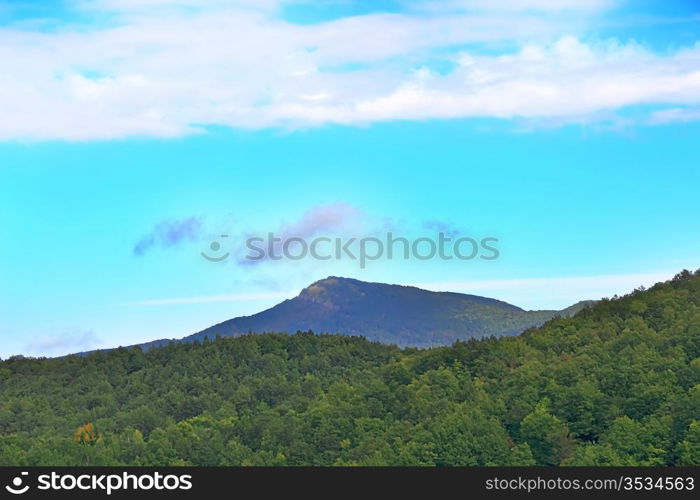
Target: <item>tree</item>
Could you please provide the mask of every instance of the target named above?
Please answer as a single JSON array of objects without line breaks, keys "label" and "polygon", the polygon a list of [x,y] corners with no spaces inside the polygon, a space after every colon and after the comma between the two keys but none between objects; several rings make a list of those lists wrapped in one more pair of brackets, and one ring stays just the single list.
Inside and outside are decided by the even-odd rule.
[{"label": "tree", "polygon": [[93,445],[99,441],[101,437],[96,431],[92,423],[86,423],[86,424],[77,428],[74,434],[74,441],[79,444],[86,445]]},{"label": "tree", "polygon": [[679,465],[689,465],[696,466],[700,465],[700,421],[694,420],[690,425],[684,440],[679,444]]},{"label": "tree", "polygon": [[520,426],[520,434],[522,439],[527,442],[537,463],[541,465],[557,465],[571,454],[573,450],[573,443],[566,425],[558,418],[549,412],[549,401],[545,399],[536,406],[535,410],[524,418]]},{"label": "tree", "polygon": [[508,463],[510,456],[509,440],[504,428],[496,419],[490,418],[479,410],[472,408],[467,404],[461,404],[448,413],[439,416],[429,423],[429,427],[432,431],[432,440],[434,444],[435,464],[446,466],[482,466]]}]

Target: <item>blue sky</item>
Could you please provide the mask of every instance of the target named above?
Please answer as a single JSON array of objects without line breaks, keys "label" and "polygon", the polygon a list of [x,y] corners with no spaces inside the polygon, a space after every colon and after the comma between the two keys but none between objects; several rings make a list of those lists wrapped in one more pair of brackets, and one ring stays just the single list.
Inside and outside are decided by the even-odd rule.
[{"label": "blue sky", "polygon": [[[270,307],[318,278],[337,275],[497,297],[527,308],[560,308],[582,299],[605,297],[666,278],[682,268],[699,268],[700,237],[697,232],[700,118],[700,9],[695,2],[576,0],[489,3],[484,1],[300,2],[83,0],[77,2],[0,2],[0,109],[0,357],[16,354],[49,355],[189,334],[226,319]],[[498,237],[499,260],[377,260],[362,269],[352,260],[263,261],[254,265],[231,258],[216,264],[201,258],[214,240],[236,255],[246,237],[274,232],[288,236],[379,236],[388,230],[405,237],[435,236],[438,227],[463,236]]]}]

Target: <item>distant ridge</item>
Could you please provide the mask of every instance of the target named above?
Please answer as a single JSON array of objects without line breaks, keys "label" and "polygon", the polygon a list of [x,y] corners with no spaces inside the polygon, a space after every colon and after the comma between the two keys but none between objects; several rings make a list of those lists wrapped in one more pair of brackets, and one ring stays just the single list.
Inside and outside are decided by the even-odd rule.
[{"label": "distant ridge", "polygon": [[298,296],[254,315],[234,318],[210,327],[182,339],[162,339],[138,345],[145,350],[175,341],[193,342],[222,337],[238,336],[250,333],[312,331],[319,333],[336,333],[353,336],[362,336],[369,340],[406,347],[429,347],[449,345],[456,341],[482,337],[516,335],[528,328],[540,325],[557,316],[571,316],[595,301],[580,302],[560,311],[552,310],[528,311],[500,300],[473,295],[450,292],[434,292],[410,286],[366,282],[354,279],[331,276],[316,282],[303,289]]}]

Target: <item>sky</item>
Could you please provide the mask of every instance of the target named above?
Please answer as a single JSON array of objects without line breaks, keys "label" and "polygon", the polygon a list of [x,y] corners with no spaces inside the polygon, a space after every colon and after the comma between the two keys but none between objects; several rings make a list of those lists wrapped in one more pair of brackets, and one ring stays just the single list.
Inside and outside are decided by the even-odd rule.
[{"label": "sky", "polygon": [[[700,3],[693,0],[415,0],[411,1],[155,0],[0,0],[0,355],[46,356],[188,335],[231,317],[256,313],[296,294],[311,282],[331,275],[496,297],[527,309],[558,309],[586,299],[608,297],[670,278],[683,268],[699,269],[700,93]],[[271,247],[278,252],[291,239],[329,238],[357,246],[359,238],[424,240],[416,255],[360,259],[342,258],[251,258],[245,242],[271,234],[281,239]],[[440,236],[478,244],[474,258],[417,258]],[[368,241],[369,257],[378,250],[376,240]],[[488,238],[496,253],[482,247]]]}]

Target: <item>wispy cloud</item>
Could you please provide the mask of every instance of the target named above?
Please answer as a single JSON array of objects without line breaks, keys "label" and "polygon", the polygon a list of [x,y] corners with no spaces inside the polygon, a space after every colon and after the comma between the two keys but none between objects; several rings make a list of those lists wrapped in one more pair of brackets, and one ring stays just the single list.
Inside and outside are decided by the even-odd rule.
[{"label": "wispy cloud", "polygon": [[451,223],[446,221],[434,219],[424,222],[423,228],[435,233],[442,233],[449,237],[456,237],[463,233],[463,230]]},{"label": "wispy cloud", "polygon": [[205,296],[173,298],[154,299],[123,303],[124,306],[151,306],[170,305],[195,304],[217,302],[232,302],[271,299],[284,299],[292,297],[298,292],[274,292],[242,293]]},{"label": "wispy cloud", "polygon": [[671,279],[676,273],[671,271],[661,272],[617,275],[602,275],[508,279],[407,283],[418,287],[436,291],[450,291],[489,296],[527,308],[540,309],[542,304],[554,304],[558,307],[565,307],[581,300],[596,299],[626,294],[641,286],[648,287],[656,283]]},{"label": "wispy cloud", "polygon": [[26,348],[26,352],[40,356],[55,356],[84,351],[92,349],[99,345],[101,341],[92,329],[85,331],[75,331],[49,335],[36,338],[27,344]]},{"label": "wispy cloud", "polygon": [[[363,231],[366,217],[360,209],[352,205],[341,202],[313,206],[303,213],[295,222],[284,222],[278,227],[271,231],[246,235],[246,238],[253,236],[257,237],[265,236],[272,231],[276,239],[272,244],[274,255],[282,254],[282,249],[291,239],[308,239],[320,235],[326,236],[336,234]],[[238,263],[247,266],[263,263],[271,256],[267,252],[264,259],[252,260],[240,255]]]},{"label": "wispy cloud", "polygon": [[674,108],[656,111],[651,116],[650,121],[654,124],[661,124],[677,122],[691,122],[700,120],[700,107],[689,107],[687,108]]},{"label": "wispy cloud", "polygon": [[150,232],[141,238],[134,247],[133,252],[135,256],[141,256],[154,247],[167,248],[176,246],[183,242],[196,240],[200,237],[202,230],[202,220],[198,217],[192,217],[184,219],[163,221],[155,225]]},{"label": "wispy cloud", "polygon": [[[331,123],[351,125],[399,119],[418,120],[435,118],[492,117],[507,119],[555,119],[562,123],[642,104],[672,107],[700,105],[700,44],[661,54],[634,43],[585,42],[583,36],[596,14],[619,2],[600,0],[562,0],[422,2],[402,13],[379,13],[337,19],[309,25],[295,24],[280,18],[280,2],[167,0],[83,0],[76,4],[117,22],[99,26],[66,25],[47,33],[21,25],[0,28],[0,56],[3,77],[0,81],[0,139],[40,139],[94,140],[143,135],[173,137],[202,132],[207,124],[250,129],[269,127],[308,127]],[[450,71],[435,71],[433,62],[448,63]],[[472,48],[485,46],[498,48],[487,52]]]},{"label": "wispy cloud", "polygon": [[[672,278],[676,272],[662,272],[632,274],[550,277],[462,281],[422,282],[402,282],[396,283],[436,291],[446,291],[488,296],[533,309],[543,309],[542,304],[548,304],[552,307],[565,307],[581,300],[594,300],[628,293],[641,286],[648,287]],[[216,302],[232,302],[267,299],[288,299],[297,295],[298,291],[289,290],[285,291],[244,293],[190,297],[143,300],[121,304],[131,306],[157,306],[187,304],[196,304]]]},{"label": "wispy cloud", "polygon": [[296,222],[283,224],[277,232],[282,238],[295,237],[307,238],[312,237],[322,232],[336,232],[348,228],[359,220],[362,216],[362,211],[358,208],[352,205],[341,202],[319,205],[311,208],[304,213]]}]

